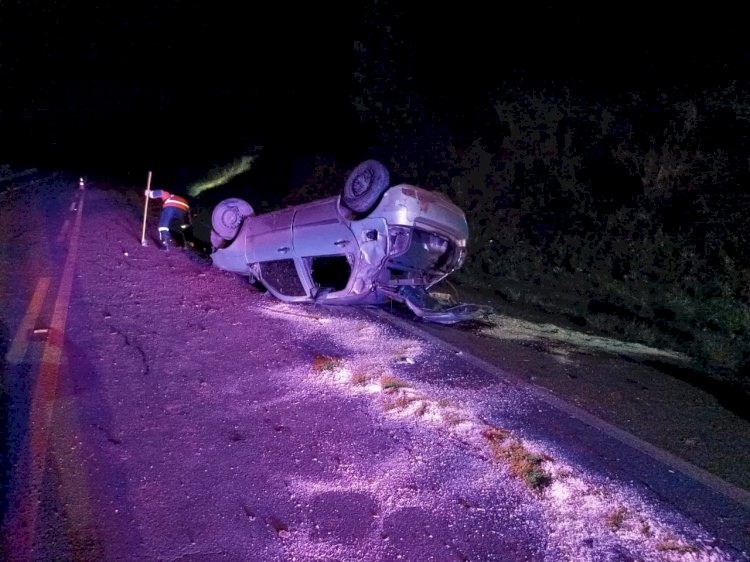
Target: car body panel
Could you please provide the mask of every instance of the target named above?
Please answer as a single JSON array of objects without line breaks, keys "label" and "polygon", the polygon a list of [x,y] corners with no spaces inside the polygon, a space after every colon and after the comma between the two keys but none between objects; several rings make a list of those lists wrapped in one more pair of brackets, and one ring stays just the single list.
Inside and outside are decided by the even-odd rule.
[{"label": "car body panel", "polygon": [[276,212],[255,216],[250,220],[245,219],[243,226],[244,236],[237,236],[247,242],[252,241],[244,246],[244,255],[248,264],[283,259],[288,255],[292,255],[294,248],[292,227],[295,209],[285,209]]},{"label": "car body panel", "polygon": [[336,205],[336,199],[328,199],[310,205],[298,207],[295,213],[293,221],[293,238],[296,255],[304,256],[343,255],[356,255],[356,241],[353,233],[348,224],[339,217]]}]

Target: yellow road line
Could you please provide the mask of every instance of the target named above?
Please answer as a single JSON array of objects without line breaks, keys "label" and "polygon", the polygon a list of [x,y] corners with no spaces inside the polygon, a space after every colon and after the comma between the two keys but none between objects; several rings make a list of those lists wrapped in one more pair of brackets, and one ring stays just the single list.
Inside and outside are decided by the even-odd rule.
[{"label": "yellow road line", "polygon": [[29,417],[30,424],[29,453],[30,457],[29,478],[29,493],[24,499],[20,515],[21,520],[15,530],[20,535],[21,549],[25,556],[31,556],[39,505],[41,498],[41,488],[45,471],[49,444],[49,437],[56,398],[58,380],[65,337],[65,331],[76,262],[83,209],[83,197],[82,195],[70,240],[70,246],[64,266],[47,340],[43,350],[41,363],[31,401]]},{"label": "yellow road line", "polygon": [[49,287],[50,282],[50,278],[43,277],[38,280],[31,300],[10,347],[5,356],[5,360],[10,364],[18,364],[24,357],[28,348],[29,338],[29,334],[33,328],[39,315]]}]

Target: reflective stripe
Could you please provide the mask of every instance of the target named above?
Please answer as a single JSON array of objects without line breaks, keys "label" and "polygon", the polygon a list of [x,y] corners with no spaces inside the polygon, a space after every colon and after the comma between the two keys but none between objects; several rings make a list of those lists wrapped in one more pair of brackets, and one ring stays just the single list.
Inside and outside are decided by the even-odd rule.
[{"label": "reflective stripe", "polygon": [[169,227],[165,227],[161,226],[157,229],[160,231],[168,232],[170,230]]},{"label": "reflective stripe", "polygon": [[164,203],[164,207],[175,207],[180,208],[185,210],[189,210],[189,205],[187,201],[182,197],[171,195]]}]

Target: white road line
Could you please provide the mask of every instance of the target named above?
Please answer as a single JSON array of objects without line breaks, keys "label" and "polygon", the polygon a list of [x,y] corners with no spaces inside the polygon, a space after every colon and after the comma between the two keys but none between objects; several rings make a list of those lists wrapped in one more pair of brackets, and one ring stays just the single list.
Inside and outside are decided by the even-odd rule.
[{"label": "white road line", "polygon": [[69,230],[71,223],[70,219],[66,218],[62,227],[57,237],[56,238],[56,243],[62,243],[63,240],[66,235],[68,230]]}]

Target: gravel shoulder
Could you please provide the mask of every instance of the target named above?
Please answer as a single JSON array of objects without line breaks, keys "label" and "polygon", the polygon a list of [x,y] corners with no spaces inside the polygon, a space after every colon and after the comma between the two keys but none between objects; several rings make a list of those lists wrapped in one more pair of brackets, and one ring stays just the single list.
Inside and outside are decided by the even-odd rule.
[{"label": "gravel shoulder", "polygon": [[750,491],[750,421],[739,392],[709,379],[675,354],[662,350],[654,350],[584,333],[577,326],[539,312],[513,308],[486,295],[461,289],[466,301],[492,305],[497,313],[486,323],[445,326],[421,322],[420,328],[495,365],[529,383],[537,386],[611,424],[745,491]]}]

